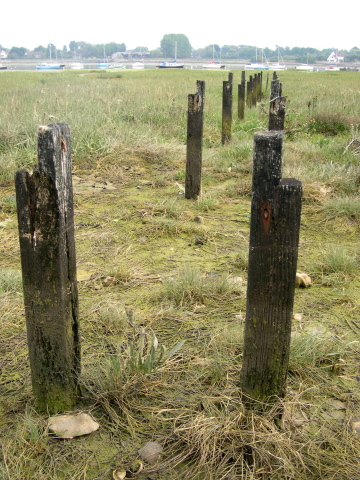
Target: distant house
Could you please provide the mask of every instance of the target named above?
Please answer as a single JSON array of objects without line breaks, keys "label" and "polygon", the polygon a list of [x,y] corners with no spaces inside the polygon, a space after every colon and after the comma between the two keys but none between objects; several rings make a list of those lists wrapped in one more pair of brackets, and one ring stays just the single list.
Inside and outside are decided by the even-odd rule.
[{"label": "distant house", "polygon": [[0,53],[0,58],[3,59],[7,59],[8,55],[8,52],[4,50],[1,50]]},{"label": "distant house", "polygon": [[150,53],[148,52],[132,50],[127,50],[126,52],[122,52],[123,57],[126,58],[130,59],[131,58],[138,58],[149,57],[150,55]]},{"label": "distant house", "polygon": [[343,53],[337,50],[336,50],[332,52],[327,59],[327,62],[332,63],[337,63],[342,62],[344,61],[344,57]]},{"label": "distant house", "polygon": [[122,59],[123,57],[123,52],[116,52],[112,54],[111,57],[113,59]]}]

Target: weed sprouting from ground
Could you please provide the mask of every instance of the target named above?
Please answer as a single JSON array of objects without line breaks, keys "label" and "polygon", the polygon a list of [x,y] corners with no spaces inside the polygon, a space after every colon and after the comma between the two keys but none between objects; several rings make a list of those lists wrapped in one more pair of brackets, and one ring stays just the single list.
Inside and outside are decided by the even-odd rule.
[{"label": "weed sprouting from ground", "polygon": [[177,306],[183,307],[187,305],[191,305],[197,303],[203,303],[212,298],[217,296],[226,295],[230,290],[230,286],[227,277],[219,274],[203,274],[195,267],[187,265],[173,278],[169,278],[164,281],[164,299],[172,302]]}]

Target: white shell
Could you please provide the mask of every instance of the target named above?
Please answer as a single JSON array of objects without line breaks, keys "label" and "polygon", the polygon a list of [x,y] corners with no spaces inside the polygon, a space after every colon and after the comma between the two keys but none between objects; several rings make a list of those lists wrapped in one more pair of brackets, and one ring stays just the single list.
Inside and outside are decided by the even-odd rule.
[{"label": "white shell", "polygon": [[79,436],[88,434],[93,432],[97,430],[100,425],[91,418],[91,416],[85,413],[80,413],[76,414],[72,414],[58,415],[50,417],[48,422],[48,426],[49,430],[56,434],[60,438],[73,438]]},{"label": "white shell", "polygon": [[154,441],[155,442],[149,442],[137,451],[142,459],[149,463],[152,463],[156,461],[160,456],[163,450],[163,447],[158,442]]}]

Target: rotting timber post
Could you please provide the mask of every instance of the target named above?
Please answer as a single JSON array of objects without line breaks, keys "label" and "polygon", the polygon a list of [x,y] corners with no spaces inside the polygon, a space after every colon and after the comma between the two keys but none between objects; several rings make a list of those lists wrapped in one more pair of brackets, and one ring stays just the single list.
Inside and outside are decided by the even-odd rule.
[{"label": "rotting timber post", "polygon": [[296,272],[300,224],[302,187],[300,182],[294,179],[281,179],[281,165],[283,132],[261,132],[254,135],[254,170],[253,177],[249,257],[249,267],[243,361],[241,376],[242,391],[247,397],[263,400],[284,396],[288,367]]},{"label": "rotting timber post", "polygon": [[198,80],[197,83],[197,94],[188,94],[188,112],[187,135],[187,155],[186,168],[185,191],[185,198],[190,199],[196,199],[200,196],[201,192],[202,155],[203,128],[205,96],[205,82]]},{"label": "rotting timber post", "polygon": [[245,71],[242,71],[242,79],[240,84],[238,84],[238,118],[243,120],[245,117],[245,90],[246,86]]},{"label": "rotting timber post", "polygon": [[273,79],[271,82],[270,105],[269,114],[269,119],[268,130],[276,130],[280,131],[284,130],[285,119],[286,103],[286,97],[282,97],[282,85],[277,76],[275,71],[273,75]]},{"label": "rotting timber post", "polygon": [[70,130],[67,124],[54,124],[47,126],[40,126],[38,132],[38,166],[32,173],[22,170],[16,171],[15,178],[25,311],[33,393],[35,398],[37,408],[44,412],[55,413],[72,409],[75,405],[78,393],[78,379],[80,371],[80,348],[78,314],[78,297],[76,277],[76,264],[74,234],[73,194],[72,191]]},{"label": "rotting timber post", "polygon": [[222,145],[223,145],[231,140],[232,124],[232,93],[233,77],[233,73],[229,72],[228,81],[223,81],[223,92],[222,115]]}]

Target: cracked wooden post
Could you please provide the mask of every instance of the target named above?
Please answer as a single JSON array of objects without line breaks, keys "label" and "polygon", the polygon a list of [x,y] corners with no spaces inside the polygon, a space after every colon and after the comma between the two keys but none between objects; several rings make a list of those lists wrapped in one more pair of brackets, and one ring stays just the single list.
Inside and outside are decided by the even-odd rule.
[{"label": "cracked wooden post", "polygon": [[190,199],[195,199],[199,197],[201,193],[202,156],[203,125],[205,96],[205,81],[197,80],[197,94],[188,94],[188,112],[187,135],[187,154],[186,169],[185,192],[185,198]]},{"label": "cracked wooden post", "polygon": [[246,83],[245,76],[245,71],[242,71],[242,79],[240,84],[238,84],[238,118],[243,120],[245,117],[245,87]]},{"label": "cracked wooden post", "polygon": [[252,195],[248,280],[243,362],[241,376],[241,387],[246,396],[267,401],[284,395],[287,374],[289,355],[299,237],[302,187],[299,181],[292,179],[281,179],[282,132],[261,132],[254,135],[254,165]]},{"label": "cracked wooden post", "polygon": [[32,173],[22,170],[17,171],[15,175],[16,192],[25,311],[33,393],[38,409],[43,412],[55,413],[73,409],[76,402],[78,391],[78,379],[80,371],[80,349],[74,230],[73,197],[72,191],[70,130],[67,124],[54,124],[47,126],[40,126],[38,132],[38,166]]},{"label": "cracked wooden post", "polygon": [[279,80],[276,73],[274,71],[273,78],[271,85],[270,102],[268,130],[284,130],[285,117],[286,105],[286,97],[282,97],[282,85]]},{"label": "cracked wooden post", "polygon": [[223,145],[231,140],[232,122],[232,93],[233,73],[229,73],[228,81],[223,81],[223,92],[222,115],[222,143]]},{"label": "cracked wooden post", "polygon": [[253,105],[253,99],[254,91],[253,93],[254,88],[253,77],[251,74],[247,83],[246,106],[251,109]]}]

